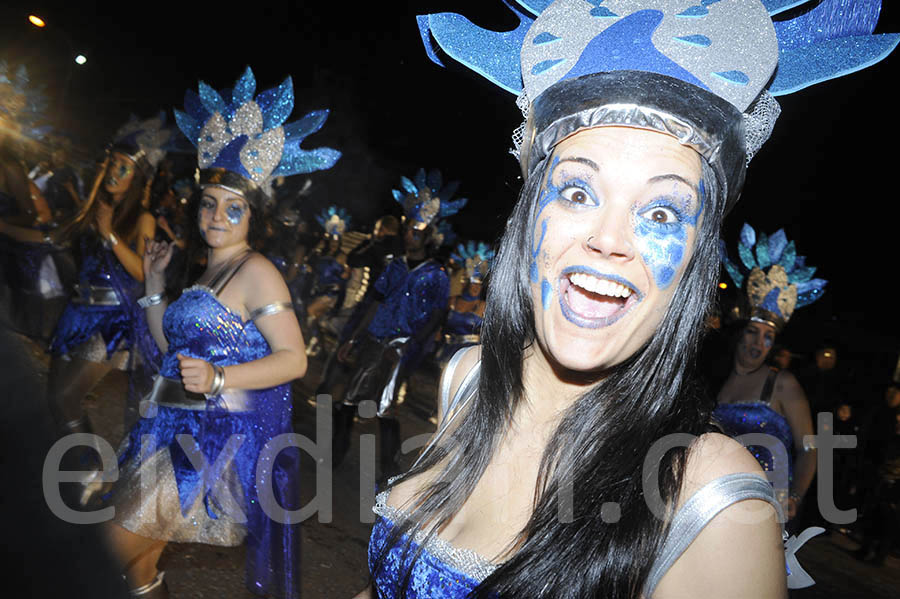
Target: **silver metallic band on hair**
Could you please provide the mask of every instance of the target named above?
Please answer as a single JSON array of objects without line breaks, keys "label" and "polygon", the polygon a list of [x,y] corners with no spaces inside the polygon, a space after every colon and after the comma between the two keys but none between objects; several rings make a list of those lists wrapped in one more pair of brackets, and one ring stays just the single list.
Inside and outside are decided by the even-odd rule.
[{"label": "silver metallic band on hair", "polygon": [[211,187],[215,187],[220,188],[238,196],[245,198],[246,191],[225,185],[216,183],[205,183],[200,185],[201,189],[205,189]]},{"label": "silver metallic band on hair", "polygon": [[681,80],[653,73],[638,71],[617,71],[592,74],[559,82],[546,89],[531,105],[520,155],[523,173],[527,177],[539,162],[550,154],[558,143],[580,130],[604,126],[624,126],[656,131],[675,137],[682,144],[694,149],[710,163],[726,197],[726,210],[736,202],[745,177],[747,149],[745,144],[744,115],[734,106],[722,98]]}]

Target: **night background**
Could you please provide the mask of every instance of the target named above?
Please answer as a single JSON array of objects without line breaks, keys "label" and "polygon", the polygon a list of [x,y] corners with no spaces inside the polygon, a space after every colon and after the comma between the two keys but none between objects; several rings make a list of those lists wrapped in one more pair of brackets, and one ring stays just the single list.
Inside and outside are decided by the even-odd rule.
[{"label": "night background", "polygon": [[[521,185],[518,163],[509,155],[510,135],[522,119],[511,95],[449,59],[444,70],[426,59],[414,15],[442,11],[460,12],[483,27],[507,31],[518,23],[500,0],[460,2],[447,0],[423,2],[172,3],[6,3],[0,10],[0,55],[14,68],[26,64],[33,85],[46,85],[55,126],[70,133],[87,154],[97,157],[114,132],[132,113],[144,119],[182,105],[184,91],[202,79],[217,89],[230,87],[248,64],[254,71],[259,92],[293,76],[296,107],[289,123],[312,109],[329,108],[332,112],[322,131],[306,139],[304,147],[330,146],[344,153],[334,169],[312,174],[313,188],[303,212],[307,219],[330,203],[349,209],[356,229],[369,227],[379,215],[396,209],[389,190],[420,167],[441,169],[446,179],[459,179],[470,204],[452,220],[460,238],[495,241]],[[896,363],[900,333],[896,296],[898,223],[895,143],[900,133],[895,92],[900,52],[869,69],[777,99],[784,108],[773,135],[751,165],[741,201],[727,220],[723,236],[732,248],[744,221],[769,234],[782,227],[829,285],[822,300],[797,312],[783,338],[795,352],[809,355],[823,339],[835,342],[845,366],[876,386],[889,381]],[[900,4],[885,1],[877,33],[900,31]],[[28,14],[39,14],[48,24],[40,30],[27,22]],[[80,67],[71,58],[79,52],[89,59]]]}]

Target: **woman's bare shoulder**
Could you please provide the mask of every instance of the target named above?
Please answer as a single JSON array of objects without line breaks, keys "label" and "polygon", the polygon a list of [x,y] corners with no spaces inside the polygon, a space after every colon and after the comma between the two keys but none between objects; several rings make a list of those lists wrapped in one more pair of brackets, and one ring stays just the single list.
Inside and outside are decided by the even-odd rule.
[{"label": "woman's bare shoulder", "polygon": [[[442,373],[439,390],[443,390],[448,375],[451,377],[447,401],[453,398],[466,376],[471,370],[481,359],[481,344],[470,346],[459,350],[462,354],[452,372],[448,372],[448,367],[445,367]],[[438,397],[438,419],[437,424],[439,428],[443,421],[444,416],[443,411],[443,398]]]}]

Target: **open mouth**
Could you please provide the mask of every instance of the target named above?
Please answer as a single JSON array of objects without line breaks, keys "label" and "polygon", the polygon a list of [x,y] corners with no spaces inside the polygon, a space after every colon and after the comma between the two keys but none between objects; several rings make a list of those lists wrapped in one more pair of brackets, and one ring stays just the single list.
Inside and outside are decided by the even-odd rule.
[{"label": "open mouth", "polygon": [[610,325],[629,312],[643,297],[633,284],[621,277],[603,274],[587,267],[576,266],[565,269],[559,279],[558,288],[562,313],[569,320],[580,327],[597,328]]}]

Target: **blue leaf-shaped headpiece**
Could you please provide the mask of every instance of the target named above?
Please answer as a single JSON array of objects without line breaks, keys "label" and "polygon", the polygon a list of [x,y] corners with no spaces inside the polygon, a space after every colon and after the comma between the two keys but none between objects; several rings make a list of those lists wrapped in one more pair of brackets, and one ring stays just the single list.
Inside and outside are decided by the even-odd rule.
[{"label": "blue leaf-shaped headpiece", "polygon": [[753,319],[769,323],[779,329],[789,320],[795,309],[812,303],[821,297],[828,281],[821,279],[813,279],[815,267],[806,267],[804,256],[797,256],[794,242],[788,240],[783,228],[768,236],[763,233],[757,234],[751,226],[745,223],[742,228],[737,250],[741,263],[733,262],[727,255],[724,241],[720,241],[720,255],[724,268],[734,283],[746,295]]},{"label": "blue leaf-shaped headpiece", "polygon": [[412,179],[401,175],[400,182],[401,190],[393,189],[392,194],[395,200],[403,206],[405,215],[415,229],[423,229],[436,221],[442,220],[457,213],[467,202],[467,198],[452,199],[459,187],[459,182],[453,181],[443,184],[443,178],[439,170],[434,169],[427,173],[424,168],[420,168]]},{"label": "blue leaf-shaped headpiece", "polygon": [[494,256],[494,252],[486,243],[478,241],[468,241],[467,243],[458,245],[455,252],[451,254],[451,258],[464,266],[468,279],[473,282],[482,282],[489,269],[490,263]]},{"label": "blue leaf-shaped headpiece", "polygon": [[198,150],[198,162],[201,169],[221,168],[237,174],[270,193],[272,178],[311,172],[331,168],[341,155],[339,151],[329,148],[303,149],[299,146],[307,136],[319,130],[327,118],[328,110],[313,111],[294,123],[284,124],[294,108],[293,84],[289,76],[279,86],[260,93],[254,98],[256,82],[249,66],[232,89],[219,92],[203,82],[199,84],[199,94],[187,91],[183,111],[175,110],[176,123]]},{"label": "blue leaf-shaped headpiece", "polygon": [[350,214],[345,209],[335,206],[330,206],[315,217],[317,221],[324,230],[327,235],[335,237],[340,237],[349,229],[351,220]]}]

